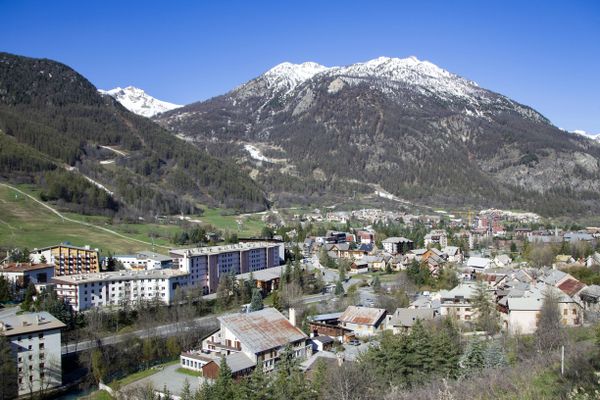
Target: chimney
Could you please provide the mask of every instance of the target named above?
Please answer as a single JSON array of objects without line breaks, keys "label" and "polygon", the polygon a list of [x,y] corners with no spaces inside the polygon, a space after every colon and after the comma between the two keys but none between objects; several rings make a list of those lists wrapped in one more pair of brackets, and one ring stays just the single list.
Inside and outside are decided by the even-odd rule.
[{"label": "chimney", "polygon": [[289,318],[288,318],[290,322],[293,326],[297,326],[296,322],[296,309],[290,307],[289,310]]}]

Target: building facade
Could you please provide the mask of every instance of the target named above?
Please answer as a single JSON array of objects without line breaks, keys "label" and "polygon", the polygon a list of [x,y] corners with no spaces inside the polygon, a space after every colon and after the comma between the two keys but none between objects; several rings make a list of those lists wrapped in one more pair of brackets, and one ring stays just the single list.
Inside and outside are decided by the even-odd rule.
[{"label": "building facade", "polygon": [[261,242],[248,242],[229,245],[170,250],[169,256],[173,258],[174,265],[177,265],[180,270],[190,273],[189,286],[202,288],[204,295],[216,292],[221,276],[228,274],[236,275],[279,266],[284,259],[284,250],[283,243]]},{"label": "building facade", "polygon": [[42,263],[45,259],[45,263],[53,264],[55,267],[55,276],[71,275],[92,273],[96,273],[100,271],[99,262],[99,250],[90,248],[90,246],[79,247],[61,244],[40,249],[34,249],[30,255],[34,263]]},{"label": "building facade", "polygon": [[116,306],[126,303],[133,303],[145,301],[151,301],[157,299],[166,304],[171,304],[177,287],[188,287],[189,274],[183,271],[166,269],[162,270],[123,271],[56,277],[53,280],[58,297],[65,299],[76,311],[82,311],[94,307]]},{"label": "building facade", "polygon": [[10,343],[17,369],[18,392],[19,396],[45,391],[62,385],[61,348],[61,329],[66,326],[60,321],[47,312],[39,312],[12,316],[0,319],[0,334],[6,336]]}]

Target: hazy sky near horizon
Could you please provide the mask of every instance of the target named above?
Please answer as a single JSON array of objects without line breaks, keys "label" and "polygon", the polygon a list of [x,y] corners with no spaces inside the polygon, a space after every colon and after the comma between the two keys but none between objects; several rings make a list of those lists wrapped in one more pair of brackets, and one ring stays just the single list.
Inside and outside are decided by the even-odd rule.
[{"label": "hazy sky near horizon", "polygon": [[185,104],[222,94],[284,61],[296,62],[313,61],[328,66],[352,64],[381,56],[398,57],[416,56],[536,109],[558,126],[569,130],[580,129],[600,134],[600,1],[513,1],[440,0],[416,1],[217,1],[66,1],[0,0],[0,51],[58,60],[74,68],[99,88],[134,85],[162,100]]}]

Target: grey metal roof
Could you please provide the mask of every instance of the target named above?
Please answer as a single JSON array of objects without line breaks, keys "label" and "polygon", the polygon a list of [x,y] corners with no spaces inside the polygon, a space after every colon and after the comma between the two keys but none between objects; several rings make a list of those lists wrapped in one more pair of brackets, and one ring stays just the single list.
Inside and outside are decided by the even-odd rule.
[{"label": "grey metal roof", "polygon": [[294,342],[308,338],[301,330],[294,326],[278,311],[274,308],[266,308],[262,310],[249,313],[240,313],[225,315],[217,318],[221,324],[232,332],[240,341],[244,345],[256,354]]},{"label": "grey metal roof", "polygon": [[382,243],[412,243],[412,240],[402,237],[390,237],[383,240]]},{"label": "grey metal roof", "polygon": [[360,325],[376,325],[386,313],[386,309],[353,306],[349,306],[342,315],[339,320],[342,322],[350,323]]},{"label": "grey metal roof", "polygon": [[311,317],[310,316],[310,320],[315,321],[322,321],[326,320],[339,319],[343,313],[342,312],[338,312],[336,313],[332,313],[315,315]]},{"label": "grey metal roof", "polygon": [[255,367],[257,363],[255,363],[242,352],[236,352],[229,355],[225,358],[227,364],[230,368],[233,374],[234,373],[250,368]]},{"label": "grey metal roof", "polygon": [[434,315],[434,310],[430,308],[411,309],[409,308],[398,308],[394,313],[390,320],[390,324],[394,326],[412,327],[417,320],[429,320],[433,319]]}]

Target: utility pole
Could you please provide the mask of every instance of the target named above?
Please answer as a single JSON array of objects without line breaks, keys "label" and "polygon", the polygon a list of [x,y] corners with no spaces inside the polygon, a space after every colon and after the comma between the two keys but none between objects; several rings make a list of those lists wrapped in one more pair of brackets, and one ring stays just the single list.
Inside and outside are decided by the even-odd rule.
[{"label": "utility pole", "polygon": [[564,345],[563,344],[561,347],[561,376],[564,376],[564,354],[565,356],[564,349]]}]

